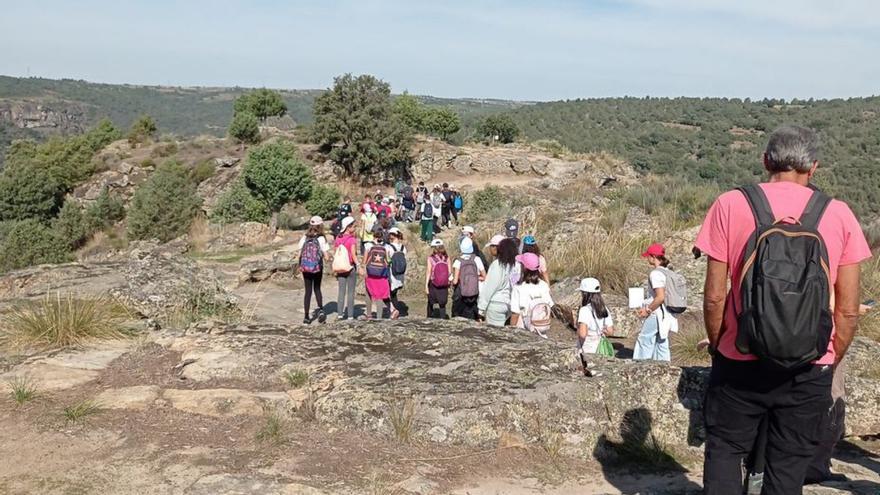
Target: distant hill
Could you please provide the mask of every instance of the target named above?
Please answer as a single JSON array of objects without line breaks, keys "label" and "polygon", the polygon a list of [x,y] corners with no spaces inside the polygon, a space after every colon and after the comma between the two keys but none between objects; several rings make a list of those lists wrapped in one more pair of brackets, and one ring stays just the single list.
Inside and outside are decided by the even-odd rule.
[{"label": "distant hill", "polygon": [[[150,114],[158,123],[160,131],[185,136],[202,134],[223,135],[231,118],[233,100],[251,88],[231,87],[225,88],[148,86],[104,84],[66,79],[59,80],[0,76],[0,123],[10,124],[10,118],[4,118],[3,109],[21,103],[38,104],[55,111],[70,110],[81,117],[80,127],[86,127],[107,116],[119,127],[126,128],[141,114]],[[464,117],[518,108],[524,103],[487,99],[451,99],[419,96],[426,104],[452,107]],[[296,123],[311,123],[314,99],[324,91],[319,89],[292,90],[278,89],[288,105],[288,113]]]},{"label": "distant hill", "polygon": [[608,151],[629,160],[637,170],[678,177],[683,181],[716,183],[725,188],[756,180],[764,174],[760,157],[769,132],[785,123],[804,125],[818,130],[821,138],[820,170],[815,179],[818,185],[850,203],[857,213],[867,218],[880,215],[880,97],[798,101],[766,100],[756,101],[721,98],[617,98],[573,100],[535,104],[509,112],[528,140],[553,139],[575,152]]}]

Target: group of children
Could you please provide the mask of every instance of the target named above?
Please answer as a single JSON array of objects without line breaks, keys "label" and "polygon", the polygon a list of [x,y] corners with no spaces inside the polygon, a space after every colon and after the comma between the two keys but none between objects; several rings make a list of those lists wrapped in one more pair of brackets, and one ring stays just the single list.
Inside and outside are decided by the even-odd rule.
[{"label": "group of children", "polygon": [[[452,257],[442,239],[435,239],[430,231],[431,252],[426,261],[424,284],[427,317],[448,319],[447,306],[452,298],[451,316],[481,321],[496,327],[510,326],[529,330],[544,338],[550,327],[554,304],[550,290],[550,276],[546,260],[534,236],[518,237],[519,224],[514,218],[504,223],[504,233],[494,236],[486,246],[492,259],[491,264],[475,240],[476,232],[472,226],[463,227],[456,246],[458,253]],[[332,271],[338,283],[338,320],[353,319],[355,315],[355,294],[358,278],[364,279],[367,298],[364,319],[374,319],[373,305],[376,304],[375,318],[399,318],[401,308],[397,295],[404,285],[407,267],[407,252],[402,231],[394,226],[394,210],[389,210],[388,201],[372,202],[368,196],[360,207],[363,214],[360,222],[356,222],[349,202],[344,203],[334,224],[334,240],[332,246],[324,238],[322,218],[312,217],[307,234],[299,241],[300,268],[305,284],[304,307],[305,313],[304,324],[326,321],[321,290],[324,262],[332,261]],[[670,272],[663,247],[655,243],[644,254],[652,266],[649,282],[651,299],[637,312],[645,321],[636,343],[634,359],[670,360],[668,334],[677,330],[676,320],[664,303],[666,280]],[[613,320],[602,298],[599,279],[587,278],[581,281],[582,302],[577,317],[577,354],[612,354],[611,346],[604,337],[613,333]],[[318,306],[314,314],[309,311],[313,293]],[[422,205],[433,205],[429,195]],[[585,373],[589,374],[587,362],[583,360]],[[427,239],[423,227],[421,239]]]}]

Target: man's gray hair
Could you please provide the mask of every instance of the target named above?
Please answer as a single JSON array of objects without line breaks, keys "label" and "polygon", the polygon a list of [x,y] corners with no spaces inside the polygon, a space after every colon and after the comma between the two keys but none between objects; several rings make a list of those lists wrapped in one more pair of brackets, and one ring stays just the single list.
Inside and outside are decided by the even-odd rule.
[{"label": "man's gray hair", "polygon": [[778,128],[770,135],[766,150],[767,166],[771,173],[794,171],[802,173],[809,172],[818,157],[818,137],[815,131],[804,127],[787,125]]}]

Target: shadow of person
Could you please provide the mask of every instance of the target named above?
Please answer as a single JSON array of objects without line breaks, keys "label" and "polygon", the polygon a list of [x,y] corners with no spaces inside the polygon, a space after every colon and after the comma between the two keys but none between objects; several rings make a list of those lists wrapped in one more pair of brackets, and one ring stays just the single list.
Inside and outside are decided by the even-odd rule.
[{"label": "shadow of person", "polygon": [[652,431],[653,421],[651,412],[644,408],[635,408],[625,413],[620,425],[621,442],[612,441],[604,434],[598,439],[593,456],[600,462],[604,476],[607,482],[625,494],[643,493],[647,491],[658,494],[697,494],[702,492],[701,486],[686,477],[688,470],[677,461],[669,448],[656,438]]},{"label": "shadow of person", "polygon": [[711,371],[709,367],[694,366],[690,367],[682,367],[678,385],[676,390],[679,402],[689,413],[688,435],[687,440],[689,445],[697,447],[704,443],[706,435],[703,417],[703,404],[709,380],[709,376]]},{"label": "shadow of person", "polygon": [[869,451],[855,444],[848,440],[841,440],[836,445],[834,458],[845,462],[859,465],[880,475],[880,455],[874,452]]},{"label": "shadow of person", "polygon": [[633,355],[633,348],[627,348],[623,343],[619,342],[612,342],[612,345],[615,351],[615,357],[622,359],[632,359]]}]

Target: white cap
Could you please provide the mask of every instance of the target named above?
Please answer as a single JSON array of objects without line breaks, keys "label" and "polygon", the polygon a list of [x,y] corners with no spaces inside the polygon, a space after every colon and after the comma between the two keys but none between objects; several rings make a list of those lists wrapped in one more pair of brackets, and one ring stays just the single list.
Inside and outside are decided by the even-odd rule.
[{"label": "white cap", "polygon": [[347,216],[342,219],[341,224],[341,230],[339,231],[343,232],[351,225],[355,222],[354,218],[350,216]]},{"label": "white cap", "polygon": [[401,233],[401,232],[397,227],[393,227],[387,230],[389,231],[386,231],[390,234],[400,235]]},{"label": "white cap", "polygon": [[316,216],[311,217],[309,221],[309,225],[312,226],[318,226],[323,224],[323,221],[321,217],[316,215]]},{"label": "white cap", "polygon": [[595,278],[590,277],[584,279],[580,282],[579,291],[589,293],[600,293],[600,285],[599,281]]},{"label": "white cap", "polygon": [[433,239],[430,244],[431,247],[439,247],[444,246],[444,242],[440,239]]},{"label": "white cap", "polygon": [[462,232],[469,234],[475,234],[475,230],[473,226],[467,225],[462,228]]}]

